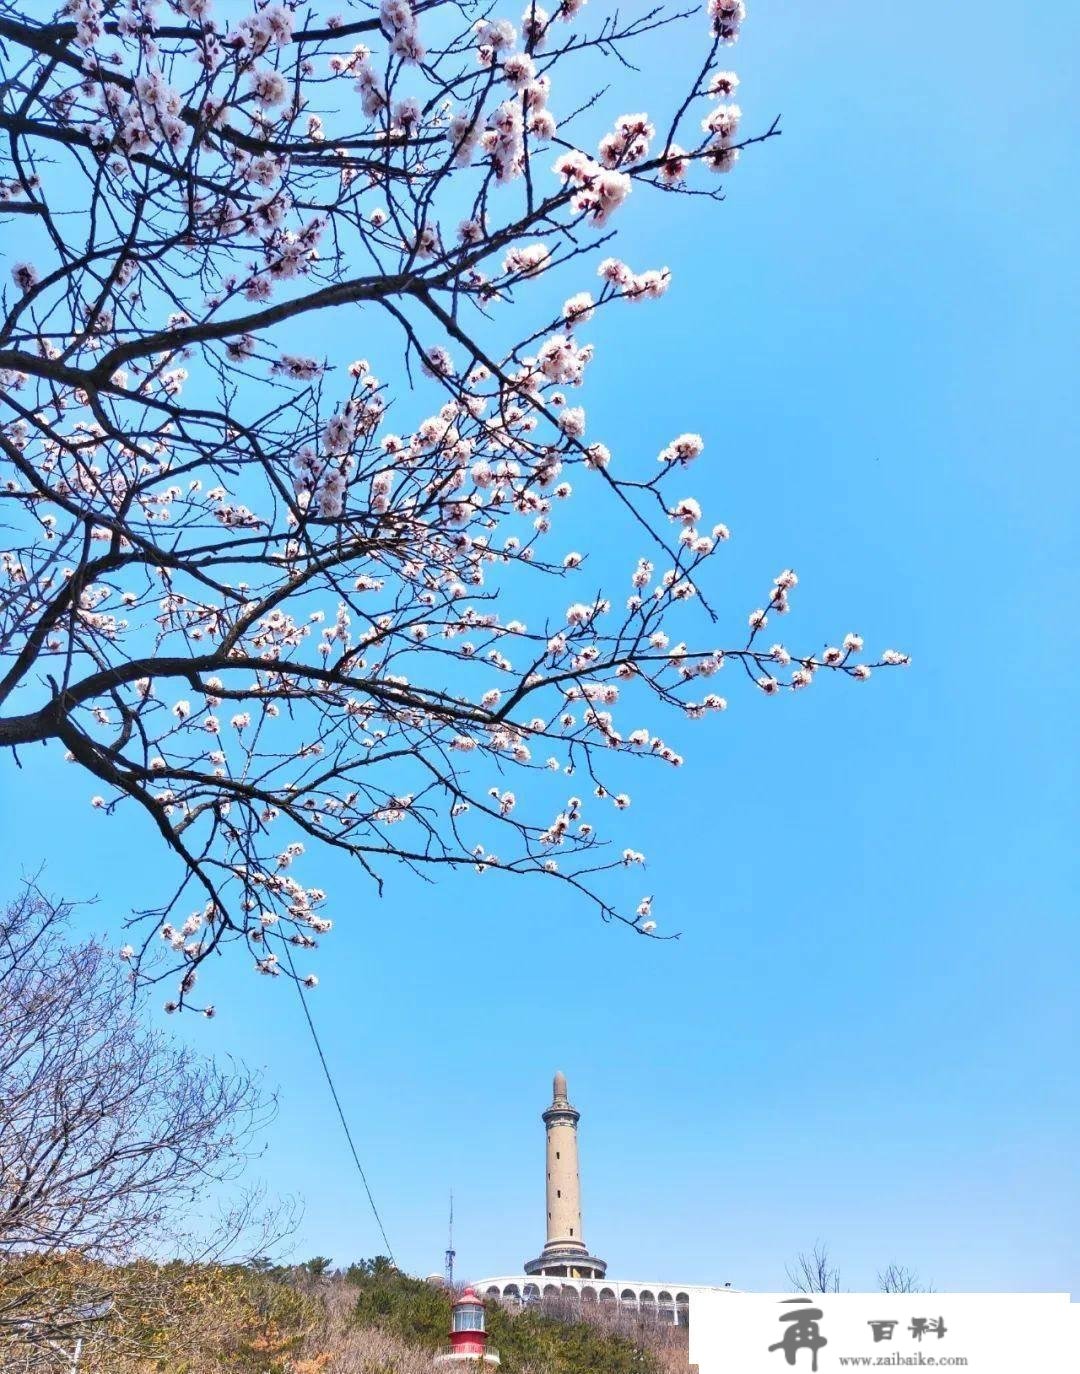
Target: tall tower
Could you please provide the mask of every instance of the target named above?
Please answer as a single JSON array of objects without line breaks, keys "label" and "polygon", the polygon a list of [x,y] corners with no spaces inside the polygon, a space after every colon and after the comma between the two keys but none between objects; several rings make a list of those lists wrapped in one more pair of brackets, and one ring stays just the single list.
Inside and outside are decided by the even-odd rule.
[{"label": "tall tower", "polygon": [[607,1263],[590,1255],[582,1237],[580,1187],[578,1156],[578,1123],[581,1115],[569,1102],[565,1074],[558,1072],[554,1075],[552,1103],[542,1116],[546,1129],[546,1188],[547,1210],[546,1242],[541,1255],[524,1266],[526,1274],[574,1278],[604,1278]]}]

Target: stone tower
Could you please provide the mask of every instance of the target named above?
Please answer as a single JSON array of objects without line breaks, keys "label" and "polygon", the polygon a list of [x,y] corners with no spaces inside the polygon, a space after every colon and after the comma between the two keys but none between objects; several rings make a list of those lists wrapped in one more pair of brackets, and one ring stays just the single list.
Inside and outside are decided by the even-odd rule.
[{"label": "stone tower", "polygon": [[554,1075],[552,1103],[542,1116],[546,1129],[546,1188],[547,1210],[546,1242],[541,1256],[524,1264],[526,1274],[573,1278],[604,1278],[607,1263],[590,1255],[582,1237],[580,1186],[578,1155],[578,1124],[581,1114],[569,1103],[566,1079],[562,1072]]}]

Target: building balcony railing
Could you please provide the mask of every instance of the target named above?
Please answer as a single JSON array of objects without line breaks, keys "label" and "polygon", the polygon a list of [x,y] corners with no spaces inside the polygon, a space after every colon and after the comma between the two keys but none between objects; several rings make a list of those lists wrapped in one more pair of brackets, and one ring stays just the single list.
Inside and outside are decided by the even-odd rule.
[{"label": "building balcony railing", "polygon": [[464,1364],[470,1362],[500,1364],[499,1350],[489,1345],[482,1354],[477,1352],[470,1352],[457,1349],[452,1345],[448,1344],[441,1347],[437,1353],[439,1359],[454,1355],[457,1363]]}]

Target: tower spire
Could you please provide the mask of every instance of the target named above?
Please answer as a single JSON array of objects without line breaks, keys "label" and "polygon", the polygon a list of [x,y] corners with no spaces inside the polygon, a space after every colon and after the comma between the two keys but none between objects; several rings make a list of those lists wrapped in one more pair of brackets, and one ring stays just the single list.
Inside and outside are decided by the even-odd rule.
[{"label": "tower spire", "polygon": [[607,1264],[590,1254],[582,1238],[580,1183],[578,1156],[578,1124],[581,1114],[570,1104],[565,1074],[558,1070],[553,1079],[552,1103],[542,1115],[546,1130],[546,1189],[547,1209],[546,1242],[541,1255],[525,1264],[525,1273],[577,1278],[603,1278]]},{"label": "tower spire", "polygon": [[452,1292],[454,1285],[454,1262],[456,1255],[453,1243],[453,1223],[454,1219],[453,1206],[453,1193],[451,1189],[449,1197],[449,1220],[448,1245],[445,1254],[445,1279],[448,1290]]}]

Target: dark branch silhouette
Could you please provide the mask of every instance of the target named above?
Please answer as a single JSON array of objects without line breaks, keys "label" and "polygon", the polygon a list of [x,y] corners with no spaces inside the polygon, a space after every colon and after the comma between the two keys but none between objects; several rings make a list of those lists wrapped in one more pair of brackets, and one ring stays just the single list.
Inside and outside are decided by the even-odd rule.
[{"label": "dark branch silhouette", "polygon": [[[727,706],[712,681],[727,660],[752,691],[800,690],[822,674],[859,682],[903,654],[865,655],[858,634],[801,654],[765,639],[766,623],[788,611],[795,573],[782,571],[726,647],[718,647],[708,574],[729,532],[678,489],[704,442],[688,431],[657,453],[610,455],[570,396],[591,363],[590,319],[662,297],[670,274],[605,256],[620,218],[675,194],[712,201],[743,150],[778,136],[776,120],[747,136],[720,55],[739,34],[742,0],[632,13],[566,0],[510,23],[451,0],[392,0],[336,22],[306,6],[71,2],[46,22],[0,0],[0,209],[10,261],[0,326],[0,528],[0,749],[19,766],[40,746],[60,747],[85,780],[88,805],[141,812],[177,867],[126,955],[148,977],[147,945],[163,940],[178,987],[166,1005],[212,1010],[194,991],[207,955],[234,943],[262,975],[277,976],[331,927],[306,847],[346,852],[377,886],[390,863],[431,875],[452,866],[541,876],[592,902],[603,917],[655,936],[650,897],[626,908],[601,875],[646,858],[627,844],[606,847],[612,813],[627,809],[620,756],[679,766],[683,726]],[[669,25],[682,30],[688,69],[679,99],[651,116],[611,111],[595,77],[603,63],[630,70]],[[629,549],[623,588],[607,591],[591,577],[588,552],[551,548],[554,513],[578,489],[609,541]],[[546,282],[555,273],[586,284],[557,308]]]}]

